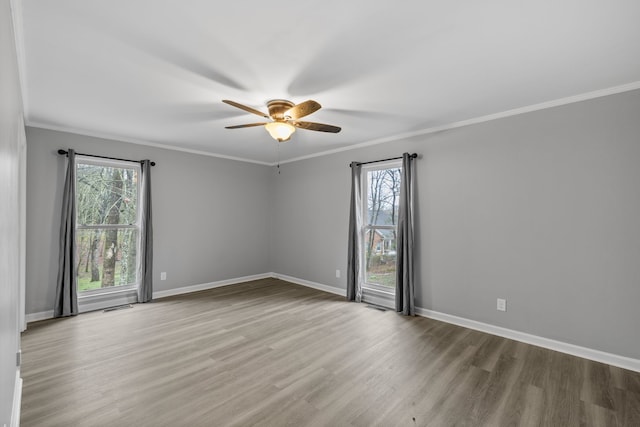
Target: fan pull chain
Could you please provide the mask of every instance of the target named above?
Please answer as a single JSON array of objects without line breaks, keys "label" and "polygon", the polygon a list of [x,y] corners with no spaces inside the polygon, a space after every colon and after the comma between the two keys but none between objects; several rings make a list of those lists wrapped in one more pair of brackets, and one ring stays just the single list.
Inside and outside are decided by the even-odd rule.
[{"label": "fan pull chain", "polygon": [[281,173],[280,168],[280,147],[281,143],[280,142],[276,142],[278,148],[277,151],[277,163],[278,175],[282,174]]}]

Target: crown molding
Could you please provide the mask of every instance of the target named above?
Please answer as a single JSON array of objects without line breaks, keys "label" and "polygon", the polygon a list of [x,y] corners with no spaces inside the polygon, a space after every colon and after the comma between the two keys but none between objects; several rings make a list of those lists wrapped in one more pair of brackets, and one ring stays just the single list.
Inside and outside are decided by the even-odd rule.
[{"label": "crown molding", "polygon": [[268,162],[185,148],[167,144],[163,144],[91,131],[41,123],[30,120],[26,122],[27,126],[72,133],[136,144],[206,156],[262,165],[271,167],[358,149],[390,142],[394,142],[413,137],[427,135],[523,114],[589,100],[640,89],[640,81],[562,98],[554,100],[469,119],[415,131],[397,134],[325,151],[275,162]]},{"label": "crown molding", "polygon": [[[410,132],[402,133],[372,140],[336,149],[328,150],[313,154],[280,161],[280,165],[313,158],[357,149],[380,144],[406,139],[417,136],[426,135],[472,125],[491,121],[513,116],[561,106],[593,99],[640,89],[640,80],[627,84],[608,88],[571,96],[496,113],[460,121]],[[272,167],[279,163],[270,163]]]},{"label": "crown molding", "polygon": [[68,127],[41,123],[29,120],[26,124],[27,126],[37,128],[70,133],[92,137],[128,143],[181,152],[231,160],[268,166],[273,166],[270,163],[251,159],[220,154],[198,150],[184,148],[168,144],[162,144],[136,139],[116,136],[106,133],[96,132]]}]

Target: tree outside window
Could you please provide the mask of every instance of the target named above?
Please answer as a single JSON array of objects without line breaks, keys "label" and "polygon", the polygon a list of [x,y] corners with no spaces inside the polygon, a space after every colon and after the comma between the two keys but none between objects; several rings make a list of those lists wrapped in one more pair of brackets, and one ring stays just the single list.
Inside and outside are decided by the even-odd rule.
[{"label": "tree outside window", "polygon": [[395,289],[396,279],[396,243],[401,175],[401,168],[396,161],[394,164],[365,169],[363,187],[367,201],[366,210],[364,217],[366,221],[363,238],[364,246],[363,251],[365,278],[365,286],[382,287],[388,291]]},{"label": "tree outside window", "polygon": [[79,156],[77,163],[76,178],[76,268],[79,293],[93,290],[126,286],[135,286],[138,280],[139,210],[138,211],[140,167],[136,164],[120,164],[109,161],[103,161],[84,159]]}]

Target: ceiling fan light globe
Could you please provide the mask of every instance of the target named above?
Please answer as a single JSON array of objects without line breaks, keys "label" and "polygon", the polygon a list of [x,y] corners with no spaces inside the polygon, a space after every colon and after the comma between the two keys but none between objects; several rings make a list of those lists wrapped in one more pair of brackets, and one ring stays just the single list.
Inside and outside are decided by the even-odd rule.
[{"label": "ceiling fan light globe", "polygon": [[292,125],[288,123],[284,122],[270,122],[265,125],[266,130],[268,131],[272,138],[273,138],[279,142],[283,142],[288,141],[293,133],[295,132],[296,128]]}]

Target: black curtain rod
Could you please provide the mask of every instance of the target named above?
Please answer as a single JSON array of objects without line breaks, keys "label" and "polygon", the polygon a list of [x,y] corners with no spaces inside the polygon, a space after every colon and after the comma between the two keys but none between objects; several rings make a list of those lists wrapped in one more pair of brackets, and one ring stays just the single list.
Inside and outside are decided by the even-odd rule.
[{"label": "black curtain rod", "polygon": [[[362,165],[388,161],[401,159],[404,157],[393,157],[395,158],[390,158],[378,160],[371,161],[365,162],[356,162],[357,165]],[[418,153],[414,153],[410,155],[411,160],[412,159],[414,159],[418,157]],[[349,166],[351,167],[351,163]]]},{"label": "black curtain rod", "polygon": [[[143,163],[141,162],[143,161],[136,161],[125,159],[96,155],[88,154],[76,153],[76,155],[78,155],[97,158],[101,158],[105,159],[122,161]],[[60,155],[66,155],[69,153],[65,150],[59,148],[58,153]],[[157,164],[153,161],[149,163],[151,166],[155,166]]]}]

